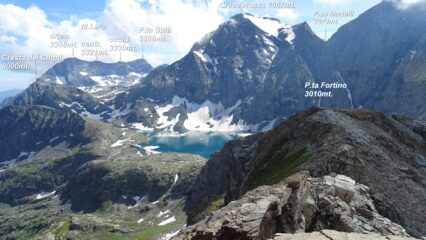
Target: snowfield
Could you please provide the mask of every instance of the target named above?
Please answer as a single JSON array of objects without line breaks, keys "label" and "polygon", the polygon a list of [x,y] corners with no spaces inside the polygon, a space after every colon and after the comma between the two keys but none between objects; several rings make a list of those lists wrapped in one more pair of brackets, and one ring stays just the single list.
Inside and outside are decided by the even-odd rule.
[{"label": "snowfield", "polygon": [[248,14],[244,14],[244,17],[248,19],[255,25],[263,31],[268,34],[272,36],[277,37],[281,31],[284,31],[287,35],[286,41],[292,44],[296,36],[291,26],[292,25],[287,25],[283,24],[277,20],[269,18],[264,18],[253,16]]},{"label": "snowfield", "polygon": [[271,130],[277,120],[275,119],[269,122],[262,122],[258,124],[247,124],[241,120],[237,122],[233,121],[234,116],[233,115],[234,111],[241,105],[242,101],[240,100],[233,106],[226,109],[222,103],[214,103],[208,100],[201,104],[193,103],[184,98],[178,96],[174,96],[170,104],[155,107],[155,111],[159,116],[155,126],[146,126],[142,123],[133,123],[132,127],[142,131],[153,131],[158,130],[164,132],[174,133],[174,126],[179,123],[179,114],[174,118],[170,119],[166,114],[174,107],[183,106],[185,107],[188,118],[183,122],[183,126],[189,131],[210,132],[208,131],[225,132],[243,132],[252,131],[254,132]]}]

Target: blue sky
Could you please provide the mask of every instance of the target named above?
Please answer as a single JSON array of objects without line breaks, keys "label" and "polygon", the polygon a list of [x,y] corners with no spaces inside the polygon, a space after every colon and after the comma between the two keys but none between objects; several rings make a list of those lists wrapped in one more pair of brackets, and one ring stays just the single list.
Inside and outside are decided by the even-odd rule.
[{"label": "blue sky", "polygon": [[[217,8],[222,0],[76,0],[72,1],[22,0],[6,1],[0,0],[0,55],[21,55],[30,54],[47,55],[58,54],[68,57],[72,56],[70,50],[53,50],[49,48],[49,35],[53,32],[69,33],[72,39],[79,41],[98,40],[104,44],[107,36],[137,35],[136,29],[140,26],[172,26],[172,34],[168,35],[168,44],[149,44],[144,47],[144,57],[154,65],[176,61],[188,52],[193,43],[209,32],[214,30],[221,23],[242,10],[236,9],[228,10]],[[345,11],[354,11],[355,17],[381,1],[379,0],[287,0],[287,2],[294,2],[296,8],[277,10],[271,9],[263,10],[245,9],[244,11],[260,16],[266,16],[278,18],[285,24],[296,24],[304,21],[308,22],[314,31],[323,39],[326,27],[329,36],[345,23],[354,18],[339,18],[339,25],[314,25],[314,12]],[[0,70],[0,91],[17,88],[26,88],[34,79],[34,68],[27,72],[17,72],[5,71],[2,66]],[[94,22],[108,25],[108,31],[101,33],[82,33],[78,31],[82,22]],[[122,60],[132,60],[141,56],[141,53],[123,53]],[[38,71],[40,75],[54,63],[44,63],[39,65]],[[118,55],[114,55],[100,60],[111,62],[118,61]],[[252,3],[283,2],[279,0],[253,0]],[[236,2],[236,0],[224,2]]]}]

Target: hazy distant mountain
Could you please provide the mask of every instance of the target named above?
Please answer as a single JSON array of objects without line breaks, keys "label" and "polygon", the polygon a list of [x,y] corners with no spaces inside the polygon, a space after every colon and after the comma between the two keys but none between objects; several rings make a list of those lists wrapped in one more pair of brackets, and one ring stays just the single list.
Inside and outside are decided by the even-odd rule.
[{"label": "hazy distant mountain", "polygon": [[140,59],[129,62],[106,63],[98,61],[86,61],[75,58],[69,58],[55,65],[39,78],[43,81],[52,82],[77,87],[88,87],[97,86],[101,87],[124,86],[130,86],[139,83],[139,79],[151,71],[152,67],[146,60]]},{"label": "hazy distant mountain", "polygon": [[57,64],[50,69],[26,89],[16,96],[6,99],[2,104],[3,106],[18,105],[42,105],[63,110],[69,110],[82,116],[94,118],[100,120],[111,121],[130,112],[128,110],[113,106],[111,102],[117,95],[126,91],[132,86],[138,85],[140,81],[146,74],[152,70],[151,65],[145,60],[141,59],[130,62],[104,63],[99,61],[90,62],[75,58],[66,59],[62,62]]},{"label": "hazy distant mountain", "polygon": [[1,102],[5,99],[9,97],[12,97],[23,91],[22,89],[15,89],[11,90],[8,90],[0,92],[0,102]]}]

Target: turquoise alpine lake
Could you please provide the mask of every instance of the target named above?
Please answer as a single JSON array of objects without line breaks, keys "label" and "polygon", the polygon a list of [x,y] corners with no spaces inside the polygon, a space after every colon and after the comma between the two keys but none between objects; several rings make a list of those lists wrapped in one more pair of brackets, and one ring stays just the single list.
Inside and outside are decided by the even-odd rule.
[{"label": "turquoise alpine lake", "polygon": [[245,134],[234,133],[212,132],[189,132],[182,134],[157,133],[153,132],[145,132],[144,135],[150,136],[150,140],[142,145],[146,149],[153,150],[156,152],[173,152],[186,153],[197,154],[207,158],[209,158],[212,153],[218,150],[223,147],[225,143],[231,140],[237,139]]}]

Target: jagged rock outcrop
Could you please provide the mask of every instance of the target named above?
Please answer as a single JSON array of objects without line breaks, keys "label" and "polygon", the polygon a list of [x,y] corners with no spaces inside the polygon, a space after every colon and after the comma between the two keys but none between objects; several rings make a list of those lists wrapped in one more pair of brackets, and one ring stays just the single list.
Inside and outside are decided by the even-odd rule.
[{"label": "jagged rock outcrop", "polygon": [[369,187],[376,208],[380,214],[403,226],[412,235],[419,236],[426,235],[424,227],[426,209],[423,203],[426,199],[425,176],[426,142],[422,134],[424,128],[422,123],[395,116],[387,117],[383,114],[368,110],[337,110],[313,108],[294,115],[269,132],[261,133],[227,143],[221,151],[212,155],[211,159],[203,169],[189,193],[186,208],[189,215],[189,223],[194,223],[205,217],[210,211],[218,208],[218,198],[225,205],[240,198],[244,193],[259,186],[275,184],[292,174],[301,170],[309,171],[313,177],[319,177],[334,173],[345,175]]},{"label": "jagged rock outcrop", "polygon": [[203,220],[183,230],[177,239],[248,239],[271,239],[278,233],[287,233],[314,232],[329,229],[345,232],[367,233],[374,232],[382,235],[403,236],[409,236],[401,226],[380,215],[375,208],[367,187],[343,175],[327,176],[320,178],[310,178],[308,172],[300,172],[289,177],[278,184],[270,186],[262,186],[246,193],[238,200],[231,202],[226,206],[210,214]]}]

